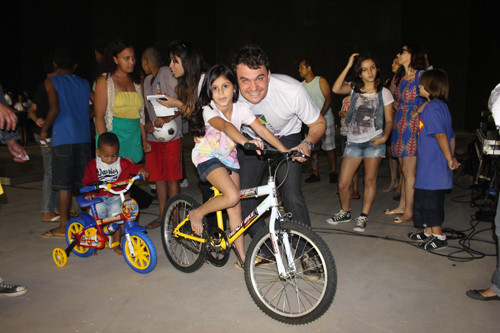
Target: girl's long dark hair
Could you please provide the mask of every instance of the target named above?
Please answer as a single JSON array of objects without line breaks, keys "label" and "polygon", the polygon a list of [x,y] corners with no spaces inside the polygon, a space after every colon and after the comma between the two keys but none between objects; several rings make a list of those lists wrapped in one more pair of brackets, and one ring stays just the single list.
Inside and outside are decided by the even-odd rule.
[{"label": "girl's long dark hair", "polygon": [[375,80],[375,87],[378,93],[383,87],[382,81],[380,75],[380,67],[378,61],[373,57],[369,54],[363,54],[358,56],[356,62],[353,67],[353,74],[354,78],[351,83],[352,89],[357,93],[361,93],[363,88],[365,84],[361,77],[362,69],[361,64],[366,60],[371,60],[374,62],[377,69],[377,74]]},{"label": "girl's long dark hair", "polygon": [[191,117],[190,118],[190,131],[193,137],[200,137],[205,135],[205,123],[203,117],[203,108],[207,106],[211,107],[210,104],[212,100],[212,85],[215,80],[221,76],[227,78],[233,85],[235,89],[232,100],[233,103],[237,102],[239,93],[236,76],[232,70],[227,66],[223,64],[216,64],[209,69],[204,78],[200,92],[200,94]]},{"label": "girl's long dark hair", "polygon": [[[417,70],[425,70],[426,66],[425,55],[423,50],[420,46],[413,44],[405,44],[408,50],[411,55],[410,68]],[[405,75],[405,69],[402,64],[394,76],[396,87]]]},{"label": "girl's long dark hair", "polygon": [[[206,66],[203,55],[197,46],[193,42],[180,40],[181,41],[173,41],[169,47],[169,55],[179,57],[181,61],[184,71],[184,75],[178,78],[177,94],[180,101],[187,106],[190,110],[194,110],[195,105],[198,97],[198,86],[202,73],[206,70]],[[175,61],[175,57],[171,57],[171,61]]]},{"label": "girl's long dark hair", "polygon": [[[106,74],[106,78],[110,75],[114,74],[117,68],[117,65],[114,61],[113,57],[115,57],[126,48],[133,48],[133,45],[129,41],[119,38],[117,38],[109,43],[104,50],[103,56],[101,64],[101,73]],[[138,67],[137,62],[132,72],[128,74],[132,81],[137,84],[141,84],[141,78],[139,66]]]}]

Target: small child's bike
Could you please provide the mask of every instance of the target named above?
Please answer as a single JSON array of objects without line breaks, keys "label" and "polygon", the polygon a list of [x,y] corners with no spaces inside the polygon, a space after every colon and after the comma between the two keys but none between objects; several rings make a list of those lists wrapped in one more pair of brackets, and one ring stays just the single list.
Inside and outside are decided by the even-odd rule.
[{"label": "small child's bike", "polygon": [[94,183],[80,189],[81,194],[102,189],[110,193],[121,196],[121,207],[122,211],[119,215],[101,218],[97,217],[96,205],[104,200],[99,197],[89,200],[85,200],[85,195],[77,196],[77,203],[82,207],[90,207],[92,215],[82,212],[79,217],[71,218],[66,227],[65,236],[68,245],[67,249],[57,248],[53,250],[53,258],[56,264],[61,267],[66,265],[67,259],[71,252],[80,257],[89,257],[97,250],[106,247],[112,248],[118,246],[119,242],[113,243],[112,235],[124,223],[124,229],[121,244],[122,251],[126,262],[134,271],[144,274],[151,272],[155,268],[157,261],[157,256],[155,246],[145,232],[147,230],[135,221],[139,212],[138,202],[131,198],[125,198],[125,194],[136,180],[142,179],[142,175],[137,175],[128,180],[105,184],[100,182]]},{"label": "small child's bike", "polygon": [[[240,191],[241,199],[253,197],[264,197],[258,207],[231,232],[225,229],[221,211],[216,212],[218,227],[209,227],[204,219],[204,230],[201,237],[192,233],[188,212],[199,206],[193,198],[185,194],[178,194],[170,199],[162,219],[162,239],[165,252],[172,265],[183,272],[193,272],[200,268],[205,259],[217,266],[226,265],[233,242],[239,237],[258,219],[270,209],[269,228],[263,228],[253,238],[248,248],[244,265],[246,285],[251,297],[261,310],[274,319],[290,324],[305,324],[322,316],[330,306],[335,296],[337,280],[337,274],[333,255],[325,242],[309,227],[298,221],[293,221],[291,214],[280,213],[277,191],[278,187],[275,183],[276,173],[284,161],[288,164],[295,153],[264,150],[263,154],[267,160],[269,172],[268,184]],[[254,145],[246,144],[244,149],[256,149]],[[222,194],[214,187],[214,196]],[[272,165],[278,163],[273,175]]]}]

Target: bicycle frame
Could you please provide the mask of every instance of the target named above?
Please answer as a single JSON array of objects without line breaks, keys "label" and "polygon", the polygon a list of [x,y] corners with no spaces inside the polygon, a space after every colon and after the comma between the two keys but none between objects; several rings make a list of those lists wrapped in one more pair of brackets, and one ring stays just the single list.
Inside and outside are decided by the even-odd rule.
[{"label": "bicycle frame", "polygon": [[[225,240],[221,240],[221,248],[224,250],[231,246],[238,237],[239,237],[247,230],[266,212],[271,208],[269,227],[269,231],[272,236],[271,238],[273,251],[277,264],[280,276],[285,277],[289,276],[283,264],[281,254],[275,240],[278,239],[275,228],[275,224],[282,216],[278,208],[279,205],[278,200],[275,181],[273,176],[269,176],[267,184],[252,188],[240,190],[240,199],[262,197],[267,196],[227,237],[229,244],[226,244]],[[175,237],[181,237],[202,243],[207,243],[206,239],[190,234],[182,233],[180,229],[189,219],[189,214],[172,232]],[[287,235],[284,235],[283,240],[288,260],[288,266],[293,272],[296,268]],[[222,211],[216,211],[217,221],[217,225],[220,230],[224,230]],[[217,188],[213,187],[214,195],[211,199],[222,194]],[[269,164],[269,174],[272,175],[271,171],[271,167]]]},{"label": "bicycle frame", "polygon": [[[82,219],[87,220],[83,230],[80,234],[74,236],[76,240],[76,245],[98,249],[104,248],[105,244],[100,242],[99,238],[104,236],[108,238],[108,244],[109,248],[112,248],[112,235],[105,235],[102,229],[105,225],[115,222],[119,224],[125,224],[125,226],[133,229],[137,227],[129,217],[122,212],[116,216],[106,217],[99,219],[95,205],[103,200],[99,197],[91,200],[85,200],[83,196],[81,196],[76,199],[81,207],[90,206],[91,212],[91,216],[82,213]],[[88,192],[100,188],[112,194],[119,195],[122,203],[125,201],[125,197],[124,193],[128,191],[135,180],[141,178],[137,176],[131,179],[119,182],[103,185],[82,187],[81,192]],[[126,232],[127,242],[132,255],[136,255],[131,245],[128,232]],[[94,227],[98,230],[92,235],[88,236],[86,230]],[[117,191],[112,188],[115,187],[125,187],[124,189]],[[82,242],[81,238],[87,235],[87,240]]]}]

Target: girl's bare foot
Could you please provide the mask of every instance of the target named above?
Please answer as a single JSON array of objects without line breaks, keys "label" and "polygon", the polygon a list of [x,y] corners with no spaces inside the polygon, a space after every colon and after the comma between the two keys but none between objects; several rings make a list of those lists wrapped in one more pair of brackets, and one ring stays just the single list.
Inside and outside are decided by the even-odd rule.
[{"label": "girl's bare foot", "polygon": [[203,230],[203,226],[202,221],[203,217],[197,216],[195,211],[191,211],[189,215],[189,218],[191,223],[191,227],[193,231],[196,235],[201,236]]}]

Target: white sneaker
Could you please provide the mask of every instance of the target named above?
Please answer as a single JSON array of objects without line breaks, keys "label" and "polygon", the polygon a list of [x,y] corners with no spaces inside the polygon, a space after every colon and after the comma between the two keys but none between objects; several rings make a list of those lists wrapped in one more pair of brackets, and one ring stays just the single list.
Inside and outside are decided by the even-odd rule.
[{"label": "white sneaker", "polygon": [[179,187],[180,186],[182,188],[187,188],[189,186],[189,182],[187,178],[183,179],[185,180],[180,181]]},{"label": "white sneaker", "polygon": [[349,210],[349,213],[342,209],[339,209],[341,210],[332,217],[326,219],[326,222],[332,225],[336,225],[340,223],[345,223],[350,222],[351,218],[351,214]]},{"label": "white sneaker", "polygon": [[27,291],[26,287],[22,285],[11,285],[4,282],[2,278],[0,278],[0,296],[5,296],[12,297],[24,295]]},{"label": "white sneaker", "polygon": [[364,232],[366,227],[366,223],[368,220],[369,219],[365,216],[360,216],[355,219],[356,225],[353,229],[354,231],[359,232]]}]

